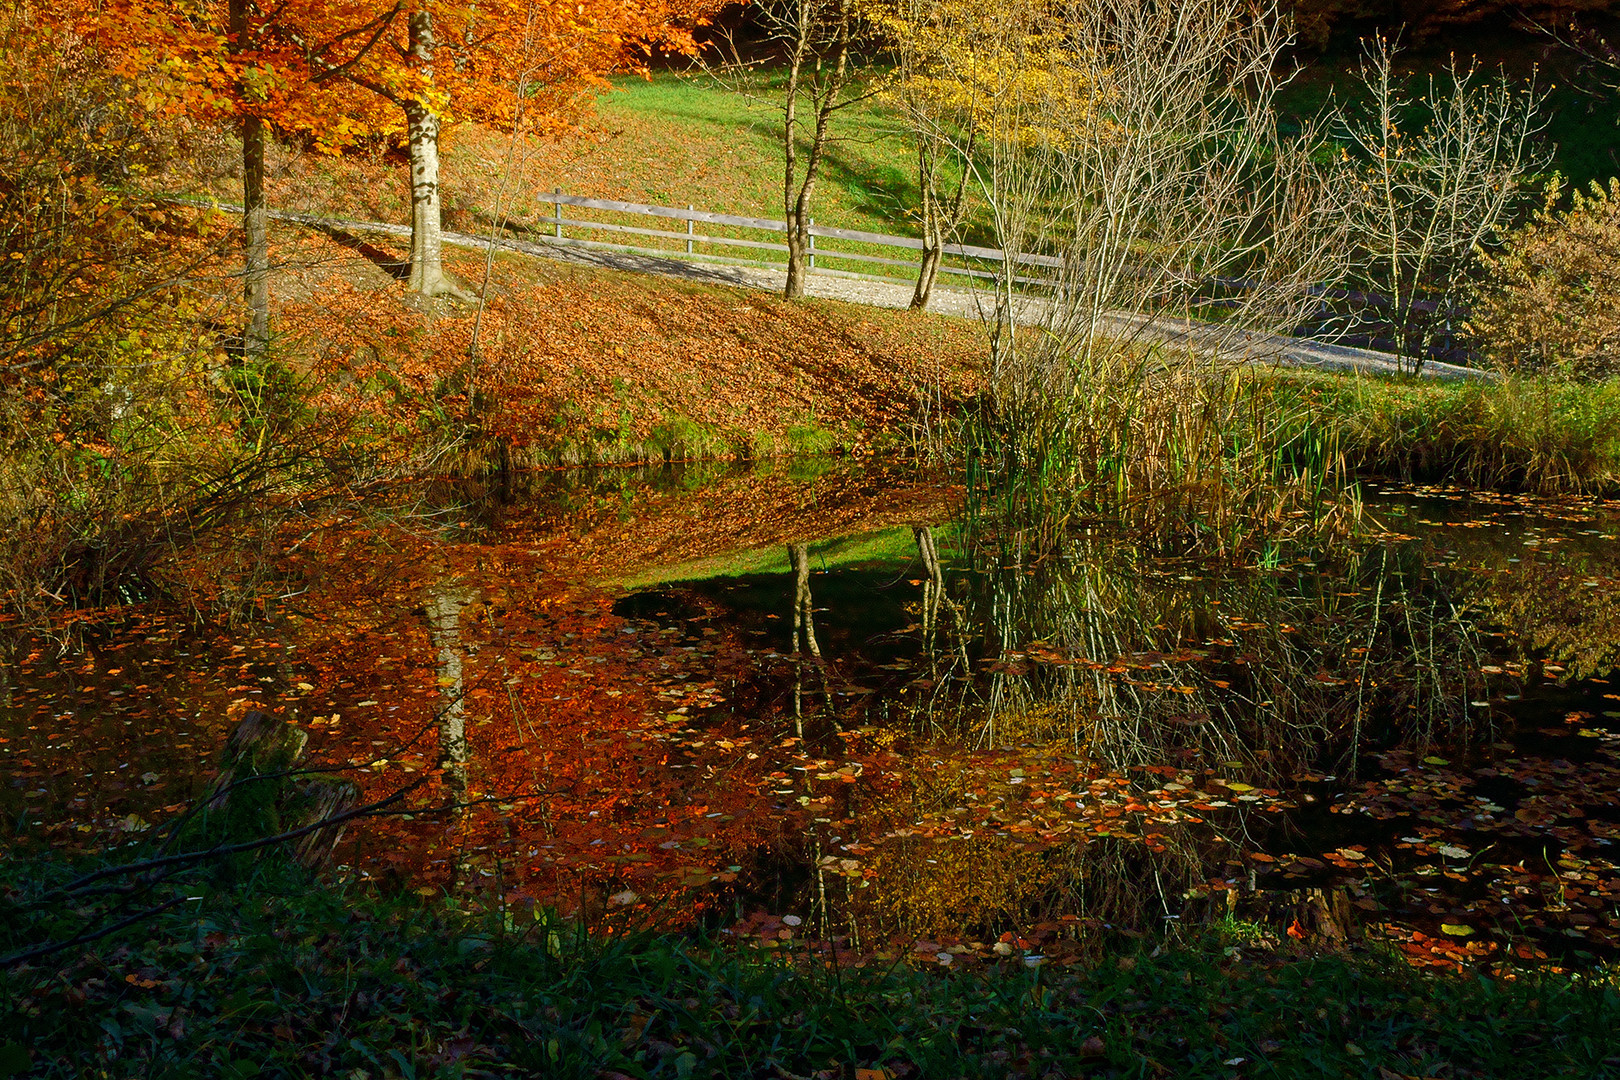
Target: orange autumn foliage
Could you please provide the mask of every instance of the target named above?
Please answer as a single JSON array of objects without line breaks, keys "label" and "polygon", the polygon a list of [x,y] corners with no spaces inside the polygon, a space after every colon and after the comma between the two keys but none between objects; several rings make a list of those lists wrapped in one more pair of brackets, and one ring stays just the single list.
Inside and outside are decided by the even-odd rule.
[{"label": "orange autumn foliage", "polygon": [[[393,104],[419,99],[444,115],[510,125],[521,117],[540,130],[567,125],[612,72],[642,70],[653,51],[690,51],[691,29],[705,21],[713,6],[700,0],[593,0],[589,3],[526,0],[408,3],[398,0],[291,0],[273,5],[217,1],[181,6],[161,0],[115,0],[105,4],[68,3],[52,16],[90,40],[139,96],[211,121],[256,115],[284,133],[307,139],[317,149],[335,152],[370,136],[400,137],[405,127]],[[411,55],[407,19],[418,10],[432,12],[439,61],[427,68]]]}]

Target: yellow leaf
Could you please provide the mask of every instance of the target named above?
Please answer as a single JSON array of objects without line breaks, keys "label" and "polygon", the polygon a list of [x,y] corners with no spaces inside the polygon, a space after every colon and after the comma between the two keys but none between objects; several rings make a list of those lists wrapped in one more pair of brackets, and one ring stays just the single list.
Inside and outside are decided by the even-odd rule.
[{"label": "yellow leaf", "polygon": [[1446,923],[1442,923],[1440,929],[1445,934],[1456,937],[1465,937],[1472,936],[1474,931],[1471,927],[1462,924]]}]

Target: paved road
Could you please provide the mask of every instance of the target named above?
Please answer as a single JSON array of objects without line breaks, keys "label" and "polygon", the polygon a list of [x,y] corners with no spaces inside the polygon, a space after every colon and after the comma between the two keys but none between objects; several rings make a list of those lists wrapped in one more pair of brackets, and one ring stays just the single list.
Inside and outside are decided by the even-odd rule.
[{"label": "paved road", "polygon": [[[1118,316],[1109,319],[1120,335],[1203,352],[1238,353],[1258,362],[1335,371],[1356,370],[1394,374],[1403,370],[1394,356],[1383,352],[1258,332],[1225,330],[1179,320]],[[501,247],[542,257],[623,271],[657,274],[776,292],[785,288],[785,270],[692,262],[681,259],[622,253],[548,238],[504,241]],[[889,308],[908,308],[912,294],[912,285],[812,274],[805,287],[810,296]],[[935,287],[927,310],[936,314],[975,318],[994,306],[994,298],[985,292]],[[1493,372],[1438,362],[1425,363],[1422,374],[1436,379],[1494,379]],[[444,242],[482,248],[489,239],[446,233]],[[1018,320],[1024,324],[1039,324],[1041,314],[1034,301]]]}]

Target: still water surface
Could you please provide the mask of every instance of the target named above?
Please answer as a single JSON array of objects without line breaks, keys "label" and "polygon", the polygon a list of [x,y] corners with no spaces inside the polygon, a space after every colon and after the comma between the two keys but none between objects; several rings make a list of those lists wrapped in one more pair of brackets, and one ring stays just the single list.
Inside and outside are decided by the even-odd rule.
[{"label": "still water surface", "polygon": [[[595,916],[678,926],[695,918],[761,937],[836,936],[863,950],[902,946],[957,962],[1011,947],[1054,954],[1103,930],[1135,934],[1224,919],[1307,941],[1382,936],[1424,965],[1549,956],[1567,964],[1612,955],[1620,944],[1620,543],[1620,509],[1418,489],[1373,489],[1367,505],[1384,534],[1333,553],[1266,548],[1238,567],[1151,552],[1102,530],[1075,536],[1063,551],[1033,560],[1016,536],[953,523],[949,489],[878,469],[821,474],[552,473],[521,492],[430,491],[456,528],[344,524],[304,548],[270,620],[204,633],[143,607],[51,639],[12,637],[0,667],[1,809],[13,837],[82,846],[134,845],[201,790],[230,722],[248,707],[277,709],[311,732],[312,761],[359,779],[370,796],[431,776],[405,815],[367,823],[339,853],[344,870],[422,888],[491,888],[520,903],[557,903]],[[440,780],[441,728],[453,704],[467,725],[464,788]],[[447,791],[474,805],[447,812]]]}]

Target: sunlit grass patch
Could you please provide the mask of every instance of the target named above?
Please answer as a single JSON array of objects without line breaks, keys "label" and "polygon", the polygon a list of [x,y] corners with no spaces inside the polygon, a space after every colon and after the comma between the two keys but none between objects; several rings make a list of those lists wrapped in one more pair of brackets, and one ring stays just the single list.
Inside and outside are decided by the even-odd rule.
[{"label": "sunlit grass patch", "polygon": [[1313,424],[1337,432],[1344,457],[1360,472],[1417,480],[1439,480],[1476,487],[1517,489],[1549,494],[1580,492],[1608,494],[1620,489],[1620,379],[1601,383],[1580,383],[1541,377],[1512,377],[1490,382],[1420,382],[1361,375],[1322,375],[1279,370],[1270,380],[1280,393],[1303,393],[1312,406]]}]

